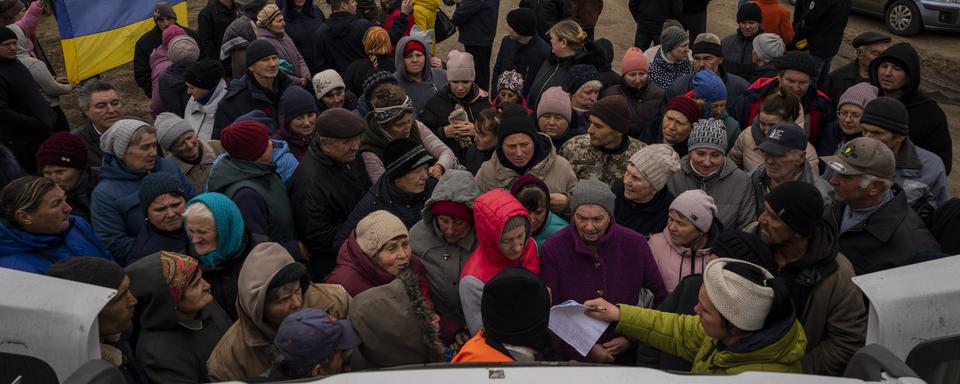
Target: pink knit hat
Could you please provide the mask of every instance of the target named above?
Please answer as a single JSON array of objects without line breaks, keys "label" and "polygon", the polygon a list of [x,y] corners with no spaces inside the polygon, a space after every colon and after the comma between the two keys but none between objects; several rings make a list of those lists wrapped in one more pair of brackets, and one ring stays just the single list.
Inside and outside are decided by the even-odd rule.
[{"label": "pink knit hat", "polygon": [[170,42],[174,37],[181,36],[187,36],[186,32],[178,25],[174,24],[169,26],[162,31],[162,45],[166,48]]},{"label": "pink knit hat", "polygon": [[860,107],[861,109],[865,109],[867,104],[878,97],[878,88],[872,85],[868,82],[861,82],[847,89],[840,97],[837,104],[837,109],[838,111],[843,104],[853,104]]},{"label": "pink knit hat", "polygon": [[448,81],[475,81],[475,69],[473,56],[469,53],[463,52],[457,50],[453,50],[448,53],[447,72],[447,77]]},{"label": "pink knit hat", "polygon": [[648,63],[644,55],[642,50],[636,47],[631,47],[625,52],[621,65],[621,73],[624,74],[635,71],[639,71],[648,72]]},{"label": "pink knit hat", "polygon": [[682,215],[692,222],[701,232],[708,232],[714,218],[717,214],[717,208],[713,198],[702,190],[697,189],[686,191],[677,196],[671,204],[669,209]]},{"label": "pink knit hat", "polygon": [[554,113],[563,116],[569,121],[571,120],[572,110],[570,99],[570,95],[557,85],[548,89],[542,95],[538,104],[537,111],[537,117],[547,113]]}]

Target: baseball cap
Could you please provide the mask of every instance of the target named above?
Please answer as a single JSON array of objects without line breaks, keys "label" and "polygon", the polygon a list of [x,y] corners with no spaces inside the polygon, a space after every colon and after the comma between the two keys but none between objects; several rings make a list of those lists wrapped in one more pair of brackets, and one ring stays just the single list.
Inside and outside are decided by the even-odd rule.
[{"label": "baseball cap", "polygon": [[861,175],[865,174],[891,180],[895,177],[895,157],[892,151],[884,144],[878,140],[866,137],[860,137],[846,143],[835,155],[822,157],[822,160],[836,173],[847,175]]},{"label": "baseball cap", "polygon": [[803,129],[795,123],[789,122],[784,123],[778,123],[770,128],[766,137],[758,146],[760,150],[766,153],[777,156],[781,156],[792,150],[805,150],[807,145],[806,135]]},{"label": "baseball cap", "polygon": [[274,339],[274,343],[277,350],[287,361],[288,366],[292,368],[302,368],[311,367],[326,359],[338,350],[346,350],[354,348],[360,345],[362,341],[353,328],[350,320],[333,320],[326,311],[314,308],[305,308],[300,311],[286,317],[281,324]]}]

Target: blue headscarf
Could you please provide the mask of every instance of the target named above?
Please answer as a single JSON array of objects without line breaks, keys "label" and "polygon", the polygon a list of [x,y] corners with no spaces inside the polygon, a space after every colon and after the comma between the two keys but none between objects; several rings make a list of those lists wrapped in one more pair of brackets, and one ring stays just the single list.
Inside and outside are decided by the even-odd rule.
[{"label": "blue headscarf", "polygon": [[195,203],[200,203],[207,207],[213,215],[217,233],[217,248],[210,253],[198,257],[201,264],[205,269],[213,269],[218,267],[222,262],[231,258],[243,245],[244,230],[245,225],[239,209],[235,203],[223,194],[214,192],[207,192],[196,196],[188,202],[188,207]]}]

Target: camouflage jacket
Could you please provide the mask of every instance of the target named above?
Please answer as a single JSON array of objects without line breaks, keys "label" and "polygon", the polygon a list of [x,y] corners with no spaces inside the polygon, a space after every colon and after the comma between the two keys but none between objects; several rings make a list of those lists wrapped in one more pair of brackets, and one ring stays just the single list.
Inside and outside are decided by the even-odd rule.
[{"label": "camouflage jacket", "polygon": [[627,137],[629,142],[612,154],[600,150],[590,144],[589,134],[582,134],[569,140],[563,145],[560,154],[570,162],[576,175],[579,180],[589,179],[594,176],[612,187],[616,182],[621,181],[630,157],[645,145],[645,144],[633,138]]}]

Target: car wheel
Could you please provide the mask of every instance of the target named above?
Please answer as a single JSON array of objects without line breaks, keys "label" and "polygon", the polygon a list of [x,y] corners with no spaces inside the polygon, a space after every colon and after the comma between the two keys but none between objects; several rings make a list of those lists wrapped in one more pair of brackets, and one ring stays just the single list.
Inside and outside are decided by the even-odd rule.
[{"label": "car wheel", "polygon": [[885,17],[885,22],[888,28],[895,34],[902,36],[910,36],[919,33],[922,29],[922,24],[921,15],[914,1],[910,0],[896,0],[886,8]]}]

